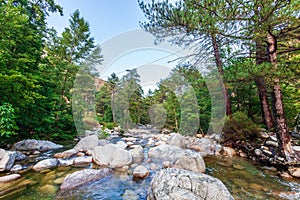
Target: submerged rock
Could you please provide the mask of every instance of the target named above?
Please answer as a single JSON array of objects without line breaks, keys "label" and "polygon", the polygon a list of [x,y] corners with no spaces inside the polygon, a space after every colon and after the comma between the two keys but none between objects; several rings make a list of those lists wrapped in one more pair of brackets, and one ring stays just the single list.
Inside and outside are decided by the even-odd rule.
[{"label": "submerged rock", "polygon": [[124,194],[122,196],[123,200],[138,200],[139,198],[139,197],[134,191],[130,190],[126,190]]},{"label": "submerged rock", "polygon": [[17,174],[10,174],[12,175],[8,175],[6,176],[0,177],[0,183],[5,183],[13,181],[17,179],[21,178],[21,175]]},{"label": "submerged rock", "polygon": [[13,145],[12,150],[23,151],[45,151],[59,149],[64,147],[61,145],[56,144],[50,141],[42,140],[37,140],[27,139],[29,140],[24,140],[16,143]]},{"label": "submerged rock", "polygon": [[16,156],[16,153],[12,151],[5,151],[4,149],[0,149],[0,172],[3,171],[9,171],[12,167],[14,164]]},{"label": "submerged rock", "polygon": [[61,190],[69,190],[74,189],[80,186],[86,185],[87,184],[101,179],[111,174],[112,172],[112,170],[107,168],[106,168],[99,170],[91,169],[87,169],[80,171],[75,172],[65,177],[64,181],[60,187]]},{"label": "submerged rock", "polygon": [[167,168],[169,169],[164,169],[158,172],[151,181],[150,188],[148,192],[148,200],[164,199],[181,200],[194,200],[198,199],[213,200],[232,200],[234,199],[230,193],[224,185],[220,180],[210,176],[201,173],[197,173],[185,170],[172,168]]},{"label": "submerged rock", "polygon": [[39,192],[45,194],[49,194],[47,195],[51,194],[55,194],[57,190],[57,187],[54,186],[49,184],[47,184],[43,186],[38,189]]}]

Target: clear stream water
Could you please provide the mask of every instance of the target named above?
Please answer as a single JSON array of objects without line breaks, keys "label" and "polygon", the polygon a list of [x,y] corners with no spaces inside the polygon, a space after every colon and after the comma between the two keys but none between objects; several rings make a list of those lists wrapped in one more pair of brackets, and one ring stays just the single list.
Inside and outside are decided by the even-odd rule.
[{"label": "clear stream water", "polygon": [[[132,175],[127,172],[120,172],[116,171],[111,175],[101,180],[79,188],[73,191],[63,194],[59,191],[59,187],[66,175],[84,168],[92,168],[92,164],[87,166],[69,167],[62,167],[51,170],[46,170],[40,173],[31,171],[23,172],[22,178],[12,183],[0,184],[0,200],[4,199],[23,200],[47,200],[45,199],[68,200],[89,199],[113,200],[124,199],[123,196],[126,190],[134,191],[140,200],[146,199],[148,189],[151,179],[154,175],[156,171],[150,171],[150,177],[137,181],[132,179]],[[274,171],[265,168],[261,165],[240,157],[226,158],[211,156],[204,158],[207,168],[206,173],[220,179],[225,184],[236,200],[254,199],[269,200],[287,199],[300,200],[300,180],[293,179],[287,180],[278,177]],[[145,167],[149,166],[149,163],[144,163]],[[6,195],[3,194],[5,190]]]}]

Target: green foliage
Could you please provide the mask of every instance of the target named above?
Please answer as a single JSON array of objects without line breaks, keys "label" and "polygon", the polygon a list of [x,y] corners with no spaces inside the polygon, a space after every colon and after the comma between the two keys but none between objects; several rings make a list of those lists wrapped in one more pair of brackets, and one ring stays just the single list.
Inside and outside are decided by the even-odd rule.
[{"label": "green foliage", "polygon": [[223,131],[224,133],[224,138],[225,142],[234,142],[240,140],[256,141],[257,138],[259,133],[259,126],[252,121],[245,113],[241,112],[237,112],[233,114],[231,118],[227,117]]},{"label": "green foliage", "polygon": [[7,103],[3,103],[0,107],[0,138],[9,138],[12,136],[16,134],[16,130],[18,130],[18,128],[15,121],[15,111],[11,104]]},{"label": "green foliage", "polygon": [[120,81],[118,82],[112,95],[112,100],[113,112],[115,122],[123,128],[126,129],[132,128],[141,123],[141,118],[143,110],[142,102],[143,100],[143,90],[139,84],[140,80],[136,69],[131,69],[133,70],[128,70],[128,73],[122,77]]},{"label": "green foliage", "polygon": [[[102,60],[99,46],[94,44],[94,40],[90,35],[89,24],[80,16],[78,10],[73,14],[70,21],[70,28],[66,28],[62,37],[57,36],[56,31],[46,28],[46,17],[52,12],[58,12],[62,15],[62,8],[52,0],[30,1],[15,1],[9,0],[0,2],[0,24],[2,28],[0,30],[0,88],[1,92],[0,103],[9,102],[14,109],[14,116],[15,126],[20,130],[12,129],[11,131],[7,130],[0,135],[10,136],[14,132],[19,133],[14,137],[10,137],[11,140],[27,138],[46,139],[69,139],[75,135],[76,131],[74,124],[71,105],[71,90],[76,74],[81,65],[89,74],[95,74],[94,63]],[[6,120],[9,118],[4,118],[1,120]]]}]

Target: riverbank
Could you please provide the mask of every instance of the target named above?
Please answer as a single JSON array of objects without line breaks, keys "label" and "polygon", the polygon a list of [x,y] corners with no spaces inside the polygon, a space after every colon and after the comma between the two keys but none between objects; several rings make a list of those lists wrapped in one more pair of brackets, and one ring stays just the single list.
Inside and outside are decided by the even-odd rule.
[{"label": "riverbank", "polygon": [[[167,150],[168,154],[160,153],[160,156],[172,156],[171,152],[187,152],[191,151],[193,156],[197,153],[203,156],[205,163],[205,173],[221,180],[229,190],[235,199],[298,199],[299,195],[299,179],[284,179],[278,176],[278,171],[273,168],[264,166],[257,162],[250,162],[249,160],[235,156],[231,148],[225,148],[215,142],[215,136],[201,138],[189,137],[184,137],[177,134],[172,134],[167,132],[159,133],[155,130],[151,129],[136,129],[122,135],[114,131],[110,136],[110,140],[99,140],[97,145],[117,144],[124,147],[124,150],[131,152],[135,161],[130,164],[115,168],[112,173],[102,179],[79,187],[76,192],[72,194],[74,198],[106,199],[132,199],[133,196],[137,199],[146,199],[150,183],[157,172],[164,168],[173,168],[175,163],[171,162],[161,161],[155,158],[155,149],[163,150],[166,145],[172,146],[172,148]],[[22,161],[16,161],[15,165],[20,164],[22,168],[19,172],[3,172],[0,176],[17,173],[21,175],[20,178],[9,183],[1,183],[1,189],[2,199],[32,199],[33,195],[38,195],[42,199],[46,197],[50,199],[65,198],[64,194],[60,192],[60,188],[66,177],[74,172],[86,169],[92,169],[101,170],[102,168],[89,158],[88,152],[82,154],[82,152],[72,155],[72,149],[83,148],[82,144],[76,142],[78,145],[70,145],[66,148],[41,152],[28,152],[28,158]],[[40,170],[32,170],[37,163],[48,159],[59,159],[59,165]],[[134,179],[134,170],[140,165],[144,166],[148,171],[148,175],[140,179]],[[198,168],[189,170],[203,170],[200,165]],[[237,155],[243,155],[242,152],[236,151]],[[62,163],[66,166],[58,166]],[[187,166],[184,162],[181,166]],[[89,142],[84,144],[93,145]],[[71,156],[67,156],[66,151]]]}]

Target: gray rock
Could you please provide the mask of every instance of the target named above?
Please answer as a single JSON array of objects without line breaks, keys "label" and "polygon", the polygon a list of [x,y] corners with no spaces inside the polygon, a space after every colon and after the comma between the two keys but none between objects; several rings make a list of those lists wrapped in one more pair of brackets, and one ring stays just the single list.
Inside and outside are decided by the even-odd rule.
[{"label": "gray rock", "polygon": [[68,166],[73,165],[73,159],[59,159],[61,158],[58,159],[59,163],[58,166]]},{"label": "gray rock", "polygon": [[269,156],[272,156],[274,154],[270,151],[268,150],[262,150],[263,153]]},{"label": "gray rock", "polygon": [[262,151],[259,149],[255,149],[255,155],[257,156],[261,156],[262,155]]},{"label": "gray rock", "polygon": [[17,174],[11,174],[6,176],[0,177],[0,183],[5,183],[13,181],[19,178],[21,178],[21,175]]},{"label": "gray rock", "polygon": [[274,147],[278,147],[278,145],[279,147],[278,142],[272,141],[268,140],[270,141],[266,141],[266,145],[273,146]]},{"label": "gray rock", "polygon": [[134,163],[141,163],[144,158],[144,154],[143,149],[141,145],[137,145],[135,146],[134,147],[134,148],[129,150],[130,154],[131,152],[132,158]]},{"label": "gray rock", "polygon": [[93,135],[97,135],[97,131],[85,130],[85,137],[87,137]]},{"label": "gray rock", "polygon": [[126,150],[122,149],[116,145],[112,144],[106,144],[108,145],[100,146],[96,147],[92,153],[92,156],[95,163],[101,166],[105,166],[113,168],[119,168],[124,166],[129,165],[132,163],[132,155]]},{"label": "gray rock", "polygon": [[233,148],[229,147],[225,147],[223,148],[224,152],[224,155],[231,157],[235,156],[237,154],[235,150]]},{"label": "gray rock", "polygon": [[292,176],[296,178],[300,178],[300,168],[290,168],[289,171]]},{"label": "gray rock", "polygon": [[28,157],[21,152],[17,151],[14,151],[16,152],[16,156],[15,160],[17,161],[21,161],[27,159]]},{"label": "gray rock", "polygon": [[174,166],[173,164],[173,168],[185,169],[186,170],[200,173],[204,173],[206,168],[205,165],[205,163],[203,159],[200,154],[194,154],[187,156],[183,156],[181,157],[176,160]]},{"label": "gray rock", "polygon": [[187,146],[187,148],[192,149],[199,152],[205,152],[207,154],[213,154],[214,142],[212,139],[206,138],[197,138],[196,140],[191,143],[191,144]]},{"label": "gray rock", "polygon": [[224,150],[224,147],[222,145],[218,144],[217,143],[214,147],[214,149],[215,153],[219,153]]},{"label": "gray rock", "polygon": [[151,163],[149,168],[152,170],[157,170],[158,168],[158,167],[155,163]]},{"label": "gray rock", "polygon": [[172,167],[172,163],[169,161],[164,161],[162,164],[162,168],[171,168]]},{"label": "gray rock", "polygon": [[108,140],[104,139],[99,139],[98,144],[98,146],[103,146],[110,143]]},{"label": "gray rock", "polygon": [[164,144],[156,147],[150,148],[150,150],[148,152],[149,158],[151,158],[163,160],[167,160],[173,162],[177,160],[179,158],[185,156],[195,156],[199,154],[201,155],[201,153],[199,152],[195,152],[191,150],[187,149],[182,149],[178,147]]},{"label": "gray rock", "polygon": [[78,152],[78,151],[74,149],[69,149],[71,150],[67,150],[60,153],[57,153],[53,156],[56,158],[69,158],[77,154]]},{"label": "gray rock", "polygon": [[39,152],[45,151],[59,149],[64,147],[61,145],[56,144],[50,141],[42,140],[36,140],[28,139],[30,140],[25,140],[18,142],[13,145],[12,150],[21,151],[41,151]]},{"label": "gray rock", "polygon": [[174,146],[181,147],[179,148],[184,148],[184,144],[185,138],[181,135],[179,133],[175,133],[173,134],[172,134],[170,138],[168,140],[168,144]]},{"label": "gray rock", "polygon": [[269,134],[266,132],[261,132],[259,133],[261,138],[265,139],[269,138]]},{"label": "gray rock", "polygon": [[270,139],[276,142],[278,141],[278,140],[276,136],[270,136]]},{"label": "gray rock", "polygon": [[9,170],[12,172],[18,172],[24,168],[20,165],[18,164],[16,165],[15,165]]},{"label": "gray rock", "polygon": [[107,168],[106,168],[99,170],[91,169],[87,169],[80,171],[75,172],[65,177],[64,181],[60,187],[61,190],[70,190],[87,184],[101,179],[111,174],[112,172],[112,170]]},{"label": "gray rock", "polygon": [[127,148],[127,144],[123,141],[118,141],[116,145],[115,143],[116,146],[122,149],[126,149]]},{"label": "gray rock", "polygon": [[79,165],[88,164],[92,163],[92,157],[90,156],[84,156],[80,157],[77,157],[73,159],[73,164],[75,165]]},{"label": "gray rock", "polygon": [[99,140],[97,135],[90,135],[92,136],[88,136],[81,139],[73,149],[77,150],[78,151],[83,151],[85,152],[89,150],[93,150],[94,148],[98,146],[98,144]]},{"label": "gray rock", "polygon": [[140,165],[136,167],[133,172],[133,177],[138,179],[142,179],[147,177],[149,176],[149,172],[147,168],[141,165]]},{"label": "gray rock", "polygon": [[7,151],[3,149],[0,149],[0,172],[3,171],[9,171],[12,167],[13,166],[15,161],[16,153],[12,151]]},{"label": "gray rock", "polygon": [[293,150],[299,152],[300,152],[300,146],[292,146]]},{"label": "gray rock", "polygon": [[165,129],[162,129],[161,133],[164,134],[170,134],[172,132],[168,129],[164,128]]},{"label": "gray rock", "polygon": [[196,200],[200,199],[211,200],[232,200],[234,199],[230,193],[224,185],[220,180],[210,176],[201,173],[197,173],[185,170],[172,168],[168,168],[160,171],[155,175],[151,182],[148,194],[147,200]]},{"label": "gray rock", "polygon": [[38,171],[42,171],[42,170],[51,168],[56,167],[60,164],[59,163],[58,159],[47,159],[43,160],[39,162],[35,165],[33,167],[34,170]]}]

